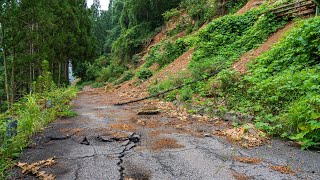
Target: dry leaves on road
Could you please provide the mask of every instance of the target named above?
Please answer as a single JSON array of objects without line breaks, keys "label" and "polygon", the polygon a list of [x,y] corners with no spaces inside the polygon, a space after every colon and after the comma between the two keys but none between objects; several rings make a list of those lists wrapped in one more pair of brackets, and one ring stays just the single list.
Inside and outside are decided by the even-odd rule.
[{"label": "dry leaves on road", "polygon": [[233,157],[233,159],[239,162],[251,164],[257,164],[261,162],[262,160],[255,158],[245,157],[235,156],[237,157]]},{"label": "dry leaves on road", "polygon": [[57,162],[53,159],[55,158],[50,158],[50,159],[39,161],[35,163],[30,164],[26,163],[18,162],[16,165],[16,166],[21,168],[23,174],[30,174],[34,175],[39,178],[43,180],[54,180],[55,178],[55,176],[51,174],[48,174],[44,171],[38,171],[42,168],[51,166],[55,164]]},{"label": "dry leaves on road", "polygon": [[151,150],[155,151],[159,151],[163,149],[172,149],[183,148],[184,146],[185,145],[178,144],[176,139],[168,138],[163,138],[159,139],[155,142],[152,144],[151,149]]},{"label": "dry leaves on road", "polygon": [[233,172],[233,177],[237,180],[249,180],[252,179],[248,176],[244,174],[236,172]]},{"label": "dry leaves on road", "polygon": [[288,166],[270,166],[271,169],[279,172],[285,174],[294,174],[295,172]]},{"label": "dry leaves on road", "polygon": [[112,124],[108,126],[112,129],[121,130],[127,131],[134,132],[137,130],[137,127],[133,126],[135,125],[124,123],[119,123],[117,124]]},{"label": "dry leaves on road", "polygon": [[269,139],[264,132],[256,128],[253,124],[252,124],[249,123],[245,124],[240,127],[236,127],[228,129],[223,130],[221,131],[217,131],[216,134],[222,136],[226,136],[228,140],[235,142],[238,142],[242,146],[247,148],[259,146],[263,145],[268,142],[269,142]]}]

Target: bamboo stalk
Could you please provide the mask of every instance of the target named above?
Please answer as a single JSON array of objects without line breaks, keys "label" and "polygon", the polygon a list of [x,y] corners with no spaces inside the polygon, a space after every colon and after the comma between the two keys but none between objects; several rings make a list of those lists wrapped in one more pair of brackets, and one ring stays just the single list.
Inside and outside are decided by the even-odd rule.
[{"label": "bamboo stalk", "polygon": [[308,2],[308,0],[303,0],[301,1],[300,1],[288,4],[275,8],[269,11],[269,12],[273,12],[280,9],[292,6],[297,4],[300,3]]},{"label": "bamboo stalk", "polygon": [[291,10],[300,8],[305,7],[312,6],[315,4],[311,2],[308,2],[308,3],[297,6],[291,7],[286,9],[282,9],[284,10],[273,12],[277,14],[278,14]]}]

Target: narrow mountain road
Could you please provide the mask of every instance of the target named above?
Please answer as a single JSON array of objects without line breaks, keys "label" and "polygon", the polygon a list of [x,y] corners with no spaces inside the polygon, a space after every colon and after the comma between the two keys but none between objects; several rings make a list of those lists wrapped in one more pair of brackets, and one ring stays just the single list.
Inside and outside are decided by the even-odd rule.
[{"label": "narrow mountain road", "polygon": [[[179,117],[179,113],[172,111],[172,107],[165,103],[155,100],[137,103],[124,106],[113,106],[113,104],[120,101],[120,95],[125,89],[107,93],[102,89],[94,89],[86,87],[73,102],[73,108],[78,113],[78,117],[57,120],[41,133],[35,136],[32,143],[21,156],[20,161],[31,163],[54,157],[58,163],[42,170],[55,175],[56,179],[69,180],[144,180],[152,179],[157,180],[172,180],[177,179],[181,180],[244,179],[270,179],[274,180],[281,179],[320,179],[320,156],[319,152],[302,151],[295,147],[291,147],[280,141],[274,140],[268,145],[250,149],[244,149],[235,144],[231,144],[223,137],[215,136],[212,132],[219,127],[212,121],[202,122],[192,118],[187,119]],[[16,168],[13,172],[13,179],[36,179],[36,177],[22,174],[20,169]],[[289,175],[284,171],[274,169],[283,166],[290,167]],[[142,114],[153,114],[151,115],[137,115]],[[218,126],[224,126],[223,122]]]}]

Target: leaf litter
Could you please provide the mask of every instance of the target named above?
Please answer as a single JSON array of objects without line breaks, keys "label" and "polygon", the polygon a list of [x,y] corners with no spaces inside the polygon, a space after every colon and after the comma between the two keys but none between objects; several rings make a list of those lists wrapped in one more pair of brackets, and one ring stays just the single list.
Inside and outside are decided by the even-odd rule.
[{"label": "leaf litter", "polygon": [[18,162],[16,165],[18,167],[22,169],[22,173],[25,174],[30,174],[34,175],[40,179],[43,180],[55,180],[55,176],[52,174],[48,174],[44,171],[40,171],[41,168],[48,167],[53,165],[57,163],[56,162],[54,159],[55,158],[50,158],[46,160],[42,160],[34,163],[29,164],[29,163]]},{"label": "leaf litter", "polygon": [[246,148],[250,148],[254,147],[261,146],[269,142],[269,139],[264,132],[256,128],[253,124],[249,123],[248,123],[238,127],[230,128],[223,130],[216,130],[215,134],[227,137],[228,140],[239,143],[242,146]]},{"label": "leaf litter", "polygon": [[271,169],[279,172],[283,174],[295,174],[295,170],[294,172],[289,166],[270,166]]},{"label": "leaf litter", "polygon": [[159,139],[152,144],[151,149],[151,150],[155,151],[159,151],[165,149],[174,149],[183,148],[184,146],[185,145],[178,144],[176,139],[168,138],[161,138]]},{"label": "leaf litter", "polygon": [[239,162],[251,164],[257,164],[263,161],[261,160],[256,158],[244,157],[236,156],[234,157],[233,158],[233,159]]}]

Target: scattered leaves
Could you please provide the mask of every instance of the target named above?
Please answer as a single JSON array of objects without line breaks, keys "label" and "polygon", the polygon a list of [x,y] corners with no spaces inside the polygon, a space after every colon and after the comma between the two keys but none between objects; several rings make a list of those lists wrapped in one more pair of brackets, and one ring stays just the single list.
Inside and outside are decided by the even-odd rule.
[{"label": "scattered leaves", "polygon": [[154,151],[159,151],[163,149],[170,149],[183,148],[184,146],[185,145],[178,144],[176,139],[168,138],[162,138],[156,141],[152,144],[151,149]]},{"label": "scattered leaves", "polygon": [[270,166],[271,169],[279,172],[283,174],[294,174],[295,172],[288,166]]},{"label": "scattered leaves", "polygon": [[234,160],[244,163],[253,164],[257,164],[261,162],[262,160],[256,158],[242,157],[237,156],[233,158]]},{"label": "scattered leaves", "polygon": [[117,138],[121,139],[124,138],[128,138],[128,134],[127,133],[119,132],[112,132],[111,135],[113,138]]},{"label": "scattered leaves", "polygon": [[112,124],[109,126],[113,129],[128,131],[134,132],[135,130],[136,132],[136,127],[134,125],[130,124],[118,123],[120,124]]},{"label": "scattered leaves", "polygon": [[222,136],[226,136],[228,140],[237,142],[242,145],[242,146],[247,148],[259,146],[263,145],[268,142],[269,139],[264,132],[256,128],[253,124],[248,123],[246,124],[245,124],[240,127],[231,128],[224,130],[220,131],[216,131],[215,135],[216,134]]},{"label": "scattered leaves", "polygon": [[35,163],[30,164],[26,163],[19,162],[15,165],[18,167],[22,169],[22,173],[25,174],[30,174],[34,175],[39,178],[43,180],[54,180],[55,178],[55,176],[51,174],[48,174],[44,171],[39,171],[40,169],[44,167],[48,167],[53,165],[57,162],[53,159],[55,158],[50,158],[50,159],[39,161]]},{"label": "scattered leaves", "polygon": [[143,120],[139,119],[140,120],[137,120],[136,124],[143,126],[147,125],[145,124],[147,123]]},{"label": "scattered leaves", "polygon": [[252,179],[248,176],[244,174],[240,173],[234,171],[233,174],[234,178],[237,180],[249,180]]}]

